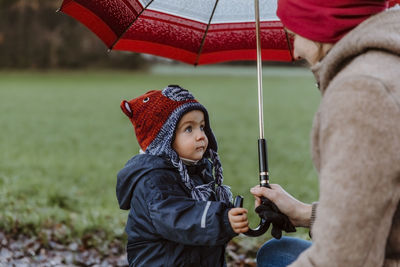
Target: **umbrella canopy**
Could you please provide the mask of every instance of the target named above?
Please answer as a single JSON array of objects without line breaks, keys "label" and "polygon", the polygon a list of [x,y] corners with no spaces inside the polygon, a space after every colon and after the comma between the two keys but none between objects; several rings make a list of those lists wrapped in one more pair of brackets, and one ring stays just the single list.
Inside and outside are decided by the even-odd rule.
[{"label": "umbrella canopy", "polygon": [[[249,0],[123,0],[64,0],[60,10],[76,19],[85,25],[99,37],[110,50],[121,50],[152,54],[196,65],[207,64],[237,60],[256,60],[256,34],[254,20],[254,2]],[[276,16],[277,0],[260,0],[260,6],[261,56],[263,60],[274,61],[292,61],[291,44],[282,24]]]}]

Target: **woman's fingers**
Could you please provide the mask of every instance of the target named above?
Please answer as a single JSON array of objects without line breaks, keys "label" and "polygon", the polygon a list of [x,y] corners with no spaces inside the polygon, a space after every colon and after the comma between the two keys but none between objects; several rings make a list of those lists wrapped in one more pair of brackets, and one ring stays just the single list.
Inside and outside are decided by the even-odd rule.
[{"label": "woman's fingers", "polygon": [[261,196],[267,198],[273,202],[279,209],[283,213],[289,217],[294,226],[303,226],[309,224],[309,219],[311,215],[311,205],[306,204],[296,199],[284,190],[280,185],[276,184],[270,184],[271,188],[256,186],[250,189],[250,192],[255,196],[256,200],[256,208],[257,206],[258,200]]},{"label": "woman's fingers", "polygon": [[250,189],[250,192],[256,197],[260,197],[258,198],[265,197],[273,201],[279,196],[279,194],[283,193],[285,191],[283,191],[281,186],[277,184],[270,184],[271,188],[263,187],[262,187],[258,185]]},{"label": "woman's fingers", "polygon": [[250,189],[250,191],[254,196],[259,198],[263,197],[267,197],[268,193],[267,191],[271,189],[269,189],[264,187],[260,187],[259,185],[256,186]]}]

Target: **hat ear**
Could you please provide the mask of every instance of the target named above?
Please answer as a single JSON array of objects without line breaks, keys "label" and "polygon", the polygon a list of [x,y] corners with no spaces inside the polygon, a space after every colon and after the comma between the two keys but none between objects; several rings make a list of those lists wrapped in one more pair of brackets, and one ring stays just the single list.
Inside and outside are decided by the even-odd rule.
[{"label": "hat ear", "polygon": [[130,119],[133,115],[132,110],[128,101],[124,100],[123,100],[120,105],[121,109],[125,115],[129,117]]}]

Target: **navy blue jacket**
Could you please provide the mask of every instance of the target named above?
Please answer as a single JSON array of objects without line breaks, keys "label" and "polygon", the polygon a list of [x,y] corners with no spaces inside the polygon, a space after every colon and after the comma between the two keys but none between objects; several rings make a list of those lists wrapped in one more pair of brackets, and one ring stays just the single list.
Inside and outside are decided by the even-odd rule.
[{"label": "navy blue jacket", "polygon": [[[117,185],[117,197],[121,209],[130,209],[126,227],[126,232],[128,236],[127,252],[130,266],[213,266],[225,266],[225,247],[227,242],[236,235],[229,224],[227,212],[232,207],[216,200],[214,196],[208,201],[197,201],[191,198],[191,194],[182,181],[178,172],[169,161],[161,157],[144,154],[133,156],[118,174]],[[187,166],[188,173],[197,186],[214,180],[212,174],[211,163],[207,162],[199,166]]]}]

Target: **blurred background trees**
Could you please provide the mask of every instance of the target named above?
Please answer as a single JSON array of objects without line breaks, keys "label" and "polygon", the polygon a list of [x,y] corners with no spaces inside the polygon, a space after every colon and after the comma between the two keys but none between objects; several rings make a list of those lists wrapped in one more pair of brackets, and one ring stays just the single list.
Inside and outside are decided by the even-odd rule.
[{"label": "blurred background trees", "polygon": [[117,51],[107,52],[107,47],[91,32],[85,27],[65,14],[55,12],[61,5],[61,0],[57,1],[53,0],[0,0],[0,68],[5,69],[52,69],[61,68],[65,69],[74,68],[90,68],[94,67],[103,68],[117,68],[142,69],[146,67],[148,63],[141,55],[133,53],[128,53]]}]

